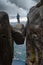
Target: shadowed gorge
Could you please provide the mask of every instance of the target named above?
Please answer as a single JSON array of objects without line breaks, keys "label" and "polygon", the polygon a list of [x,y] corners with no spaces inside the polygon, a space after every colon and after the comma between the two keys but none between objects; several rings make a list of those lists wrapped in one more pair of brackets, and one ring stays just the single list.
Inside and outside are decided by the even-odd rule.
[{"label": "shadowed gorge", "polygon": [[[4,12],[0,12],[0,64],[3,65],[11,65],[12,64],[13,52],[13,44],[14,40],[17,44],[23,44],[24,43],[24,39],[22,33],[21,33],[16,30],[12,30],[14,29],[10,26],[9,21],[9,19],[8,14]],[[15,29],[16,29],[16,28],[15,27]],[[14,35],[14,36],[13,37],[13,35]]]}]

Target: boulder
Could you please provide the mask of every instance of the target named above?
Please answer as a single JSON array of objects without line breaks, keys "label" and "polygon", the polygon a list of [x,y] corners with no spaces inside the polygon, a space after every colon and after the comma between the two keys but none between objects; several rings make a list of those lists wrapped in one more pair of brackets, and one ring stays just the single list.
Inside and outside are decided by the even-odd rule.
[{"label": "boulder", "polygon": [[16,26],[12,27],[12,35],[13,41],[14,39],[17,45],[25,43],[24,42],[24,38],[23,34],[22,34],[24,29],[24,25],[20,23],[19,22]]}]

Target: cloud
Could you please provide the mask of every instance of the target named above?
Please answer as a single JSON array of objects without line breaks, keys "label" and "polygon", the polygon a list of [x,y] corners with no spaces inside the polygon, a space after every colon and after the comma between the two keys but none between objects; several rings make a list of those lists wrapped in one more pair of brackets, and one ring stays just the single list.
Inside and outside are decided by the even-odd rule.
[{"label": "cloud", "polygon": [[26,15],[26,11],[24,9],[20,8],[14,3],[14,4],[7,0],[0,0],[0,11],[4,11],[8,13],[10,17],[11,16],[16,16],[18,12],[21,16],[25,16]]},{"label": "cloud", "polygon": [[[17,4],[13,4],[9,2],[9,5],[7,5],[7,9],[8,13],[10,13],[12,16],[17,14],[18,12],[21,16],[26,15],[26,11],[24,9],[20,8],[17,6],[15,5]],[[10,9],[9,10],[9,8],[10,8]]]},{"label": "cloud", "polygon": [[24,0],[26,1],[22,0],[0,0],[0,11],[4,11],[8,13],[10,17],[13,16],[13,17],[17,15],[18,12],[20,15],[21,16],[26,16],[27,14],[27,13],[31,7],[35,4],[36,4],[36,2],[32,0]]},{"label": "cloud", "polygon": [[26,10],[30,9],[30,7],[34,5],[36,2],[32,0],[24,0],[26,1],[22,0],[8,0],[12,3],[14,3],[18,6],[24,9],[28,9]]},{"label": "cloud", "polygon": [[0,0],[0,10],[6,10],[5,2],[2,0]]}]

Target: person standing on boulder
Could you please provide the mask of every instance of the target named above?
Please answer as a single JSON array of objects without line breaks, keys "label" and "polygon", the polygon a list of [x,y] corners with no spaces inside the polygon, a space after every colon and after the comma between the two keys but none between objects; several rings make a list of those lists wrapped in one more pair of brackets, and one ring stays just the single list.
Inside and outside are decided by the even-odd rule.
[{"label": "person standing on boulder", "polygon": [[18,12],[17,14],[17,20],[19,24],[20,22],[20,16]]}]

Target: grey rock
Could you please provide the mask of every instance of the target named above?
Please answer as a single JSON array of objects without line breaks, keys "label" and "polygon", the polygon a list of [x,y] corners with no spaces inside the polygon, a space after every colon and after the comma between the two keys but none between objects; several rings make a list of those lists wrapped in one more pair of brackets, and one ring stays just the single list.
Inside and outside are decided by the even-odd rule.
[{"label": "grey rock", "polygon": [[42,63],[43,59],[43,5],[41,5],[38,7],[35,6],[31,8],[29,13],[28,14],[27,19],[28,17],[27,23],[25,28],[24,33],[23,33],[26,38],[26,61],[27,65],[32,65],[30,64],[35,65],[43,65],[43,61]]}]

